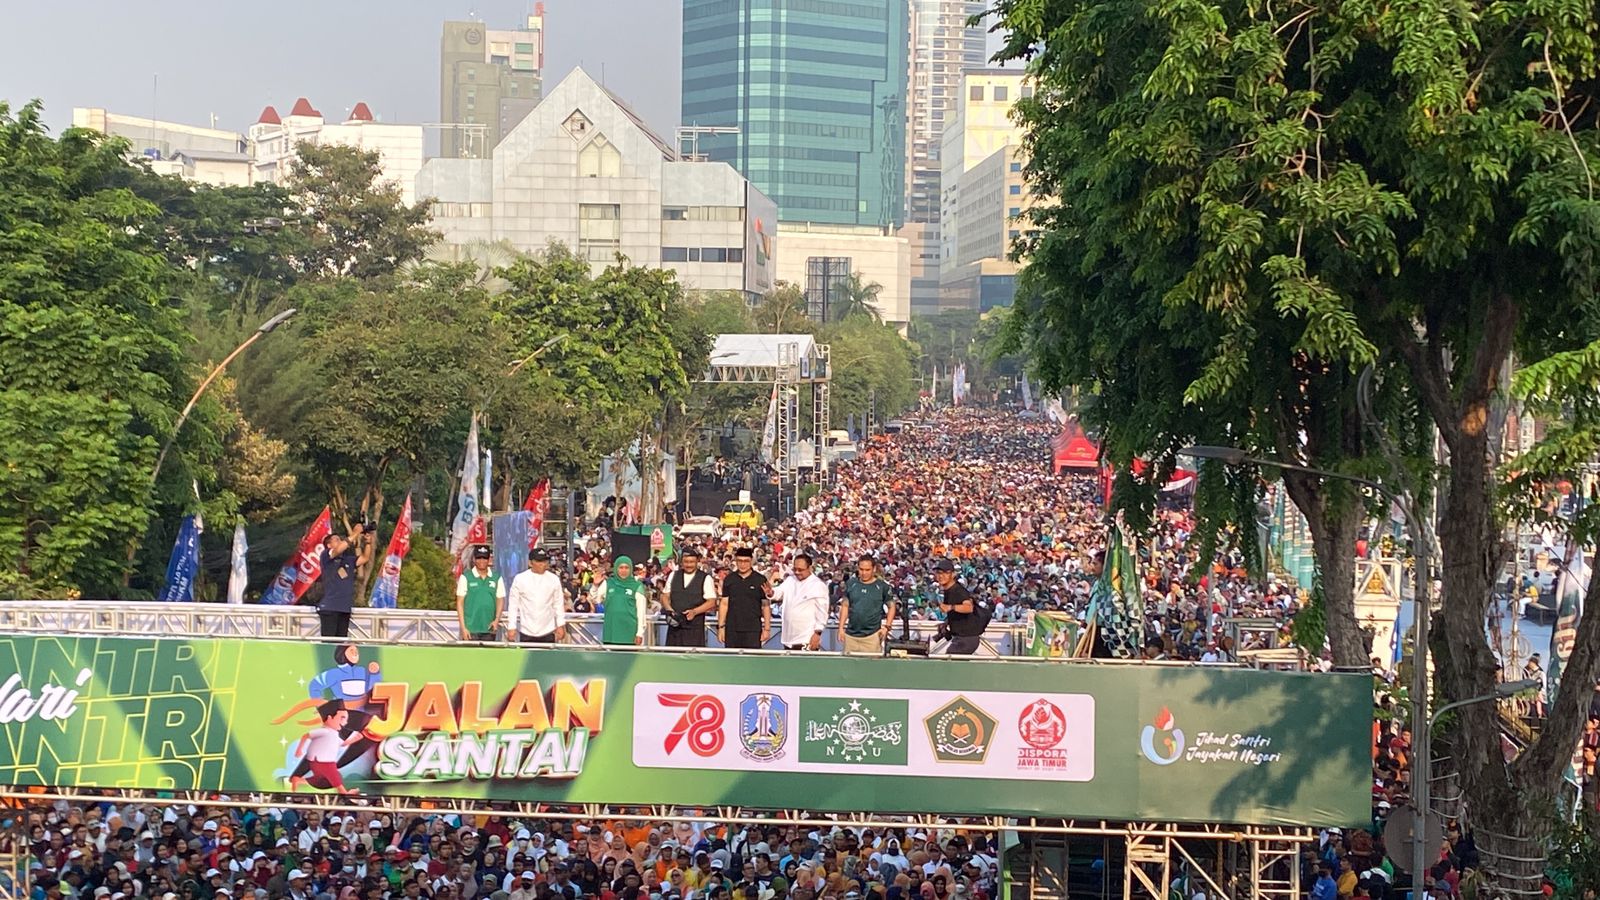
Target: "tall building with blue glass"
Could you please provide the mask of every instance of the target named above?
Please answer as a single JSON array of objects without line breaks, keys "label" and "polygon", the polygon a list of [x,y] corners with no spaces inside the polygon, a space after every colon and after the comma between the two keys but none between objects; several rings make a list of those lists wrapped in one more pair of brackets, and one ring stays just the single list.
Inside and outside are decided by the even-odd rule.
[{"label": "tall building with blue glass", "polygon": [[687,127],[732,126],[737,132],[699,136],[697,151],[712,160],[728,162],[777,204],[781,221],[898,227],[905,219],[908,20],[908,0],[683,0],[682,124]]}]

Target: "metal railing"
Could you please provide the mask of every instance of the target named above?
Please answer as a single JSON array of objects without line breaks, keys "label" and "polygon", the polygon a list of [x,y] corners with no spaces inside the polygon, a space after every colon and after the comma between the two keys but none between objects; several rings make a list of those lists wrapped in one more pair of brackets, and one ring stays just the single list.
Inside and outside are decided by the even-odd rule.
[{"label": "metal railing", "polygon": [[[0,632],[71,635],[101,635],[287,639],[319,639],[321,626],[315,608],[308,606],[283,606],[137,602],[113,605],[87,601],[0,601]],[[358,609],[352,613],[350,635],[353,640],[407,644],[463,643],[454,610]],[[996,623],[989,625],[977,655],[992,657],[1021,656],[1025,651],[1026,623]],[[567,643],[600,646],[602,615],[568,615]],[[931,639],[941,623],[935,620],[912,619],[911,632],[914,638]],[[664,643],[664,624],[656,621],[647,639],[653,647]],[[823,634],[823,650],[838,651],[835,629],[831,625]],[[762,649],[779,650],[779,618],[774,617],[771,638]],[[718,649],[713,620],[708,622],[707,646]],[[935,641],[934,653],[942,647]],[[898,621],[893,633],[901,631]]]}]

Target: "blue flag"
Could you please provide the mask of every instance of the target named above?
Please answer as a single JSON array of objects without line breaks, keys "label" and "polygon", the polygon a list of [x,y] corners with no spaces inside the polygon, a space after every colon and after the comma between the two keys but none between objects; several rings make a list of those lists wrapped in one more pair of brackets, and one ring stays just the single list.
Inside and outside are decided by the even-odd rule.
[{"label": "blue flag", "polygon": [[158,599],[164,602],[192,602],[194,598],[194,581],[197,573],[199,558],[199,538],[204,526],[199,515],[190,515],[183,519],[167,568],[164,586]]},{"label": "blue flag", "polygon": [[535,514],[526,511],[495,515],[492,520],[493,556],[495,569],[499,574],[508,593],[511,580],[527,568],[532,521]]}]

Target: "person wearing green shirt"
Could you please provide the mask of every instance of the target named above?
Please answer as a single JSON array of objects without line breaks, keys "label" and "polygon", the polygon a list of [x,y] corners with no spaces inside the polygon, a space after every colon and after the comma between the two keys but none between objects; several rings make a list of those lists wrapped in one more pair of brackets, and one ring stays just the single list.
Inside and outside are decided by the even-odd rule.
[{"label": "person wearing green shirt", "polygon": [[862,556],[858,561],[856,575],[848,579],[839,613],[838,638],[845,654],[882,655],[883,641],[893,621],[896,605],[887,582],[878,577],[877,561],[872,556]]},{"label": "person wearing green shirt", "polygon": [[491,567],[491,551],[489,547],[479,545],[472,552],[472,566],[458,578],[456,589],[458,621],[462,640],[484,642],[496,640],[505,604],[505,588],[498,575]]},{"label": "person wearing green shirt", "polygon": [[643,645],[648,620],[646,594],[643,583],[633,576],[632,560],[626,556],[618,556],[615,565],[615,574],[601,582],[595,590],[604,603],[602,642],[608,645]]}]

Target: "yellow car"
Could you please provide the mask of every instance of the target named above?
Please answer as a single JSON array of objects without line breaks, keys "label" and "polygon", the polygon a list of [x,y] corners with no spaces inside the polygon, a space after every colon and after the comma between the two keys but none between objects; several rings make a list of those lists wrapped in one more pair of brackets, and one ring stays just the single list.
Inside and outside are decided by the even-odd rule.
[{"label": "yellow car", "polygon": [[721,525],[726,528],[740,528],[759,529],[763,523],[763,515],[760,509],[751,501],[731,500],[724,505],[721,516]]}]

